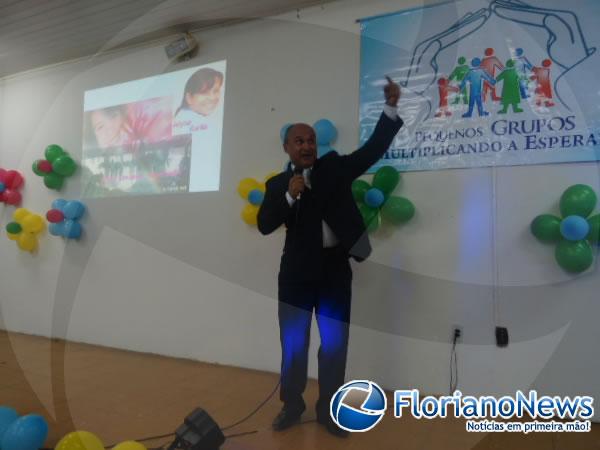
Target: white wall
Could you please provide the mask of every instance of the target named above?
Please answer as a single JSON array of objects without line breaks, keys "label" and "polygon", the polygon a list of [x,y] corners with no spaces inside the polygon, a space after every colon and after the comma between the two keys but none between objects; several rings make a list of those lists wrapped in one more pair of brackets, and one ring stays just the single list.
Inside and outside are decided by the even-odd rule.
[{"label": "white wall", "polygon": [[[168,67],[161,43],[23,74],[0,82],[0,166],[21,169],[27,177],[23,206],[43,214],[57,194],[46,190],[30,168],[49,143],[58,143],[78,157],[81,144],[83,91],[227,58],[228,74],[220,192],[150,197],[90,200],[84,240],[70,243],[46,235],[36,256],[21,253],[4,236],[0,241],[0,293],[2,326],[10,330],[273,371],[279,371],[276,276],[284,232],[264,238],[241,222],[239,215],[244,203],[235,190],[239,180],[248,176],[259,178],[281,168],[285,159],[278,139],[282,123],[330,118],[337,124],[340,136],[335,146],[341,151],[353,150],[357,144],[359,29],[355,19],[418,5],[415,0],[367,2],[346,0],[274,18],[200,33],[201,50],[197,59],[176,67]],[[568,185],[586,182],[598,190],[598,165],[593,163],[407,173],[400,192],[415,202],[418,212],[414,220],[397,231],[383,229],[372,238],[375,251],[370,261],[354,266],[353,322],[347,378],[370,378],[389,388],[417,387],[428,393],[448,392],[450,341],[453,325],[461,325],[464,337],[459,351],[459,389],[472,393],[509,393],[534,386],[547,393],[600,395],[600,365],[592,349],[600,337],[598,293],[600,286],[596,268],[579,277],[566,276],[554,263],[552,249],[535,242],[527,228],[534,215],[556,209],[558,196]],[[512,344],[504,350],[494,346],[494,325],[508,326]],[[313,328],[310,375],[316,376],[317,331]],[[61,196],[75,199],[79,191],[78,180],[72,179]],[[2,210],[2,227],[8,222],[13,209]]]}]

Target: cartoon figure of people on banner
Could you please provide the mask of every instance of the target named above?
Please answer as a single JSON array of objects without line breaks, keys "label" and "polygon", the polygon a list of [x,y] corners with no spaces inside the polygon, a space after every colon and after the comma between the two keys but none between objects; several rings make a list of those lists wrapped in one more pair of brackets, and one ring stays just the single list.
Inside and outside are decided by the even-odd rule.
[{"label": "cartoon figure of people on banner", "polygon": [[[534,66],[527,57],[523,48],[516,48],[508,61],[504,65],[499,59],[494,48],[484,49],[484,57],[474,56],[471,61],[467,66],[467,59],[464,55],[457,59],[458,64],[453,70],[448,77],[441,75],[438,79],[438,92],[439,104],[434,118],[449,118],[453,114],[452,110],[458,108],[462,105],[468,105],[467,111],[462,114],[462,118],[483,117],[489,116],[490,111],[499,114],[507,114],[511,109],[513,113],[523,113],[522,102],[533,96],[536,108],[549,108],[554,107],[551,73],[552,61],[548,59],[544,59],[539,66]],[[491,106],[496,102],[502,107],[494,111]]]}]

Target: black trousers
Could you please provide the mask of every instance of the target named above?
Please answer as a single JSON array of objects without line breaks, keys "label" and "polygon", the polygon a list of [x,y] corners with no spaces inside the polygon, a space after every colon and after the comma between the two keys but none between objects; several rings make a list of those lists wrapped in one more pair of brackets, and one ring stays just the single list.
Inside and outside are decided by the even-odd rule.
[{"label": "black trousers", "polygon": [[320,279],[301,282],[279,280],[279,307],[278,311],[282,352],[280,399],[286,408],[300,412],[306,408],[302,395],[306,387],[307,379],[309,341],[313,310],[315,311],[321,342],[318,353],[318,367],[319,399],[316,406],[317,417],[328,418],[330,399],[340,386],[344,384],[350,321],[352,273],[347,254],[339,248],[323,250],[322,254],[324,266]]}]

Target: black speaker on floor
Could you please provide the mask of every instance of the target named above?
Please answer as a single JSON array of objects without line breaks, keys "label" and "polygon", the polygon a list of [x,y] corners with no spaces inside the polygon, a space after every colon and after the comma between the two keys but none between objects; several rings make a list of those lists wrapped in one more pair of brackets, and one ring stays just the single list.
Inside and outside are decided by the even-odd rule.
[{"label": "black speaker on floor", "polygon": [[169,448],[169,450],[179,449],[190,450],[218,450],[225,440],[224,435],[214,420],[210,417],[208,413],[201,408],[197,408],[185,418],[184,423],[176,430],[176,439]]}]

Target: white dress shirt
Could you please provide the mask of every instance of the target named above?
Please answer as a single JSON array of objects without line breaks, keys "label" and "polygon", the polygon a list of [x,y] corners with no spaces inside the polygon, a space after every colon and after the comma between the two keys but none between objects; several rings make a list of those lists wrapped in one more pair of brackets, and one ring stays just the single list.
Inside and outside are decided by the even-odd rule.
[{"label": "white dress shirt", "polygon": [[[339,240],[327,223],[323,219],[322,224],[323,248],[331,248],[336,246],[339,244]],[[398,120],[397,107],[391,106],[386,104],[384,107],[383,111],[391,120]],[[311,188],[311,184],[310,175],[313,167],[303,169],[303,176],[305,184],[309,188]],[[292,207],[296,201],[287,190],[285,196],[290,207]],[[291,166],[292,172],[296,168],[292,162]]]}]

